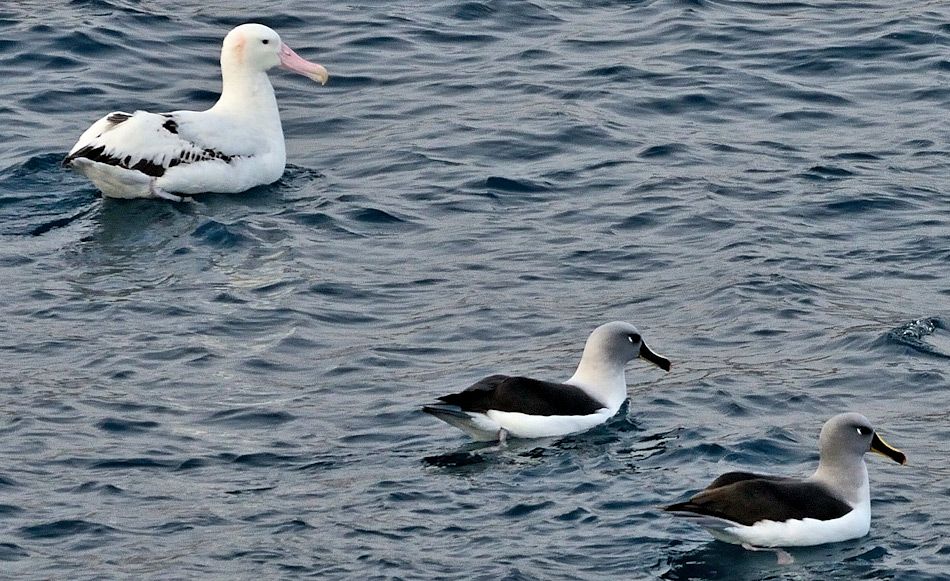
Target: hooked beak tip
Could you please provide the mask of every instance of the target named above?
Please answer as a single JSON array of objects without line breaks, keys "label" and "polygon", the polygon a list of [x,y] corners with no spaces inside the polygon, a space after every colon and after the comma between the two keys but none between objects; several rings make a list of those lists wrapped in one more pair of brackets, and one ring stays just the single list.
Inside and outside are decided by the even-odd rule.
[{"label": "hooked beak tip", "polygon": [[303,75],[325,86],[329,76],[327,69],[321,65],[306,60],[299,56],[292,49],[283,43],[279,52],[280,63],[283,67]]},{"label": "hooked beak tip", "polygon": [[671,368],[671,361],[665,357],[661,356],[650,349],[645,343],[641,343],[641,346],[639,354],[640,357],[652,363],[667,372],[669,372]]},{"label": "hooked beak tip", "polygon": [[871,451],[886,457],[901,465],[906,465],[907,461],[906,455],[901,451],[891,446],[885,441],[875,432],[873,436],[870,448]]}]

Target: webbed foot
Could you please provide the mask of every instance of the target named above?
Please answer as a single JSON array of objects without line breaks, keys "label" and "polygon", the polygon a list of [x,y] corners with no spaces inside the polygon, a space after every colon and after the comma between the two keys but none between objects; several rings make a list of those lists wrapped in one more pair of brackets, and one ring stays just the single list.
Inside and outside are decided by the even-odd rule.
[{"label": "webbed foot", "polygon": [[191,201],[191,198],[173,194],[166,191],[157,186],[154,179],[152,179],[149,184],[149,192],[154,198],[177,202]]},{"label": "webbed foot", "polygon": [[741,546],[745,549],[751,551],[764,551],[775,552],[777,559],[777,564],[782,565],[788,565],[795,562],[793,557],[786,551],[780,548],[775,548],[755,547],[744,542]]}]

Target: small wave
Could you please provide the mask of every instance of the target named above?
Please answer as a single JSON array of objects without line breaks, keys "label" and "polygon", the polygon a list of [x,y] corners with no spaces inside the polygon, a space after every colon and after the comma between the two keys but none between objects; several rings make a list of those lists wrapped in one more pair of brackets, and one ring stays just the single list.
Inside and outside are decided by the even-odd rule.
[{"label": "small wave", "polygon": [[17,514],[24,512],[24,509],[20,508],[20,507],[8,504],[0,504],[0,516],[7,516]]},{"label": "small wave", "polygon": [[58,152],[31,157],[22,163],[0,171],[0,206],[3,210],[0,222],[0,235],[26,235],[39,236],[53,230],[65,227],[89,215],[97,206],[91,203],[98,197],[94,191],[87,188],[82,193],[72,192],[66,195],[62,194],[62,183],[65,170],[60,165],[63,156]]},{"label": "small wave", "polygon": [[97,423],[97,427],[102,430],[115,433],[129,433],[144,432],[152,428],[158,427],[159,423],[152,421],[141,421],[127,420],[116,418],[107,418]]},{"label": "small wave", "polygon": [[479,20],[490,16],[497,11],[487,4],[478,2],[464,2],[458,6],[453,15],[454,18],[465,21],[470,21]]},{"label": "small wave", "polygon": [[13,543],[5,542],[0,543],[0,561],[13,561],[29,557],[29,552],[25,549]]},{"label": "small wave", "polygon": [[312,534],[313,531],[319,531],[319,529],[303,520],[296,518],[287,521],[270,525],[274,534]]},{"label": "small wave", "polygon": [[356,210],[350,213],[350,217],[355,220],[360,222],[379,225],[382,224],[396,224],[408,222],[407,221],[395,215],[380,209],[368,207]]},{"label": "small wave", "polygon": [[273,490],[276,487],[270,486],[262,487],[247,488],[227,490],[223,493],[230,495],[235,495],[257,494]]},{"label": "small wave", "polygon": [[872,212],[891,210],[898,210],[911,209],[913,205],[905,201],[894,198],[888,198],[881,197],[877,198],[868,198],[837,201],[826,204],[824,207],[827,213],[834,215],[857,215]]},{"label": "small wave", "polygon": [[830,123],[831,121],[840,118],[836,114],[821,110],[809,109],[799,109],[778,114],[774,116],[774,120],[800,123],[801,122],[825,122]]},{"label": "small wave", "polygon": [[111,470],[142,469],[154,469],[177,468],[177,463],[169,461],[162,461],[146,457],[140,457],[138,458],[124,458],[105,460],[91,464],[89,469],[98,470],[104,469]]},{"label": "small wave", "polygon": [[502,512],[500,516],[504,518],[519,518],[533,513],[537,511],[546,509],[556,506],[553,501],[548,500],[535,503],[518,503]]},{"label": "small wave", "polygon": [[416,34],[420,40],[431,42],[435,44],[443,44],[452,46],[473,44],[482,45],[486,45],[499,40],[496,36],[488,34],[446,32],[438,30],[424,30]]},{"label": "small wave", "polygon": [[700,93],[691,93],[693,94],[678,95],[668,98],[649,101],[645,103],[646,108],[655,112],[670,115],[675,115],[684,114],[697,111],[709,111],[717,108],[721,105],[717,100],[708,95]]},{"label": "small wave", "polygon": [[616,82],[628,83],[640,80],[645,76],[644,72],[631,66],[625,65],[614,65],[610,66],[601,66],[589,70],[586,74],[592,77],[603,78],[607,78]]},{"label": "small wave", "polygon": [[506,192],[521,193],[532,193],[546,191],[550,189],[545,185],[525,179],[514,179],[497,176],[490,176],[485,181],[484,185],[486,189]]},{"label": "small wave", "polygon": [[123,489],[111,484],[106,484],[95,481],[89,481],[72,488],[70,492],[79,493],[97,493],[109,495],[120,495],[124,493]]},{"label": "small wave", "polygon": [[667,144],[659,145],[649,147],[641,151],[638,155],[642,158],[646,159],[664,157],[669,157],[677,154],[686,152],[688,148],[686,145],[679,143],[671,143]]},{"label": "small wave", "polygon": [[[82,54],[84,58],[103,57],[114,54],[121,49],[122,45],[114,40],[95,39],[88,28],[84,30],[74,30],[66,34],[61,34],[53,39],[50,48],[69,54]],[[120,41],[125,39],[120,37]]]},{"label": "small wave", "polygon": [[811,90],[812,91],[787,89],[778,93],[787,98],[811,104],[833,106],[848,106],[854,104],[849,99],[827,92]]},{"label": "small wave", "polygon": [[505,30],[520,30],[537,25],[561,22],[560,18],[549,10],[533,2],[482,2],[471,1],[461,3],[455,7],[453,3],[446,3],[451,10],[439,10],[452,18],[465,22],[485,21],[490,25]]},{"label": "small wave", "polygon": [[289,466],[297,463],[299,458],[295,456],[277,454],[266,452],[253,453],[234,456],[231,460],[232,464],[254,467],[262,467]]},{"label": "small wave", "polygon": [[352,284],[332,282],[318,282],[310,287],[309,291],[322,296],[339,298],[356,300],[357,299],[371,299],[375,296]]},{"label": "small wave", "polygon": [[881,159],[881,156],[873,153],[867,152],[856,151],[854,152],[845,152],[832,156],[832,159],[837,159],[851,161],[877,161]]},{"label": "small wave", "polygon": [[204,467],[209,465],[209,462],[207,460],[199,458],[191,458],[182,462],[177,466],[175,467],[174,471],[184,471],[191,470]]},{"label": "small wave", "polygon": [[361,48],[383,48],[388,51],[403,50],[407,50],[411,48],[412,44],[404,39],[390,35],[374,35],[355,38],[346,43],[351,46]]},{"label": "small wave", "polygon": [[247,428],[270,428],[293,420],[297,417],[287,412],[277,411],[278,412],[243,409],[233,409],[215,413],[205,420],[206,422],[226,424],[231,426]]},{"label": "small wave", "polygon": [[192,234],[192,237],[202,240],[213,246],[225,248],[232,248],[242,245],[248,238],[239,232],[233,227],[214,220],[207,220],[196,228]]},{"label": "small wave", "polygon": [[458,468],[482,464],[486,463],[486,459],[480,454],[468,451],[461,451],[450,453],[424,457],[423,461],[426,465],[441,468]]},{"label": "small wave", "polygon": [[63,519],[46,523],[24,527],[20,531],[21,535],[27,538],[34,539],[53,539],[74,536],[84,534],[101,535],[117,530],[105,525],[80,519]]},{"label": "small wave", "polygon": [[854,175],[854,173],[846,169],[839,167],[827,165],[821,165],[810,168],[803,176],[810,179],[830,180],[828,179],[838,179],[850,177]]}]

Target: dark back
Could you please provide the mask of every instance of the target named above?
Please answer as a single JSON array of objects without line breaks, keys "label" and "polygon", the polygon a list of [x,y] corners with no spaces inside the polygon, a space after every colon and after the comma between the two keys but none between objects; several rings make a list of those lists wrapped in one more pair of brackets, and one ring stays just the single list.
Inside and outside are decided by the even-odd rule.
[{"label": "dark back", "polygon": [[590,415],[606,406],[579,388],[568,384],[549,382],[523,377],[515,377],[503,375],[493,375],[479,381],[462,392],[439,397],[442,402],[458,406],[466,411],[483,413],[492,410],[521,413],[544,416],[561,415]]}]

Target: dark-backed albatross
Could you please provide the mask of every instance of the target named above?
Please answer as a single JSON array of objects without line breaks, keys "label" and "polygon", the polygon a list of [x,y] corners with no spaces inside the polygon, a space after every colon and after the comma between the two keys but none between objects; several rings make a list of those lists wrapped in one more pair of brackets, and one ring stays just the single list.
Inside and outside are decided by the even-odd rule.
[{"label": "dark-backed albatross", "polygon": [[478,441],[505,441],[507,437],[536,438],[559,436],[581,432],[603,423],[616,414],[628,395],[624,365],[638,356],[668,371],[671,367],[670,361],[649,348],[634,325],[624,322],[611,322],[596,328],[588,338],[579,364],[573,376],[562,384],[518,376],[494,375],[482,379],[461,392],[438,397],[442,403],[424,406],[424,411],[462,430]]},{"label": "dark-backed albatross", "polygon": [[[748,549],[818,545],[861,537],[869,533],[871,512],[868,474],[863,455],[869,451],[878,453],[900,464],[906,464],[906,455],[886,443],[875,431],[866,417],[857,413],[842,413],[831,418],[823,425],[819,438],[820,463],[814,474],[804,480],[785,477],[741,472],[732,472],[721,475],[705,489],[686,501],[667,506],[664,510],[693,519],[719,540],[743,546]],[[779,552],[780,563],[784,555]]]}]

